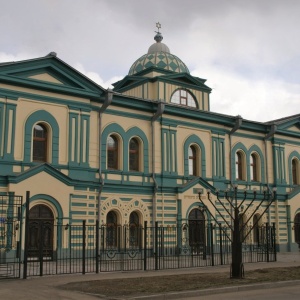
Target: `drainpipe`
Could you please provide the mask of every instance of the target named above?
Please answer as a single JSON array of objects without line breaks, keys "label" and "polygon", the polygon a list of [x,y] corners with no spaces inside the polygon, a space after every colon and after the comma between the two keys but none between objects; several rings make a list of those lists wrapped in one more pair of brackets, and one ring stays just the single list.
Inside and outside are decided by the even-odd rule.
[{"label": "drainpipe", "polygon": [[104,180],[102,172],[101,161],[102,141],[102,117],[104,112],[107,108],[112,102],[113,98],[113,91],[109,89],[107,89],[104,102],[100,109],[99,114],[98,124],[99,132],[99,180],[100,186],[98,196],[98,215],[97,219],[100,225],[101,205],[101,196],[104,184]]},{"label": "drainpipe", "polygon": [[164,111],[165,105],[163,102],[158,102],[158,105],[156,113],[155,113],[151,119],[152,139],[152,178],[154,183],[153,202],[153,213],[152,211],[153,219],[153,226],[155,225],[156,219],[156,205],[157,195],[158,185],[155,176],[155,133],[154,122],[162,115]]},{"label": "drainpipe", "polygon": [[[268,159],[267,144],[267,140],[275,134],[277,130],[277,126],[276,124],[272,124],[269,133],[268,132],[264,138],[264,142],[266,165],[266,182],[268,190],[270,190],[269,184],[269,180],[268,163]],[[270,207],[268,210],[268,222],[270,225],[271,220],[270,219]]]},{"label": "drainpipe", "polygon": [[232,141],[231,137],[233,133],[234,133],[241,127],[243,119],[242,118],[240,115],[237,115],[234,127],[232,129],[229,133],[229,138],[230,154],[230,163],[229,167],[230,175],[230,185],[232,185],[232,171],[231,167],[232,159]]}]

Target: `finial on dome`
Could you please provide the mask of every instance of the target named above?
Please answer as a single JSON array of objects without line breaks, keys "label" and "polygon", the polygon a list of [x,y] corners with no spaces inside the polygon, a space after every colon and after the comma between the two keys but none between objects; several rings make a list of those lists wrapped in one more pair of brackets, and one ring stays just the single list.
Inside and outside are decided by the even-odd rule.
[{"label": "finial on dome", "polygon": [[158,31],[154,31],[156,32],[155,38],[154,36],[154,40],[158,43],[159,43],[163,40],[163,36],[162,35],[159,31],[159,29],[161,28],[161,24],[158,22],[157,21],[156,26],[158,30]]}]

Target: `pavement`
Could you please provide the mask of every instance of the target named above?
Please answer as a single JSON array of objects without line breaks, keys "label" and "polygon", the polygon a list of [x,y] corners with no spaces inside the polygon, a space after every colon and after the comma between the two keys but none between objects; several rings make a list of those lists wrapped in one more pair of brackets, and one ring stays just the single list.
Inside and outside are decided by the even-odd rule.
[{"label": "pavement", "polygon": [[[14,279],[0,280],[0,299],[11,300],[9,299],[36,300],[55,300],[79,300],[112,299],[151,300],[182,299],[196,299],[206,295],[230,293],[234,292],[261,289],[271,289],[277,287],[291,286],[300,285],[300,280],[290,281],[285,281],[273,283],[265,283],[239,286],[235,286],[211,289],[159,294],[155,295],[123,298],[106,298],[101,295],[94,295],[84,294],[77,292],[63,290],[58,288],[61,285],[72,282],[110,279],[133,278],[139,277],[145,278],[153,276],[163,276],[185,274],[228,272],[230,267],[227,265],[225,266],[206,267],[183,269],[177,269],[154,271],[111,272],[104,272],[97,274],[90,274],[82,275],[77,274],[37,277],[33,277],[26,279]],[[300,266],[300,252],[295,253],[279,253],[277,256],[277,262],[261,263],[248,263],[244,265],[245,269],[245,274],[251,270],[267,268]]]}]

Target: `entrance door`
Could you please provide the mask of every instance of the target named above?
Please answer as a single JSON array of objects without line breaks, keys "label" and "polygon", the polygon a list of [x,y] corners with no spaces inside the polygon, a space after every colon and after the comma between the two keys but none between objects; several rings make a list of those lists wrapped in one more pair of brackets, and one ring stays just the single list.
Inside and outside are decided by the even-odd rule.
[{"label": "entrance door", "polygon": [[294,229],[295,241],[298,245],[300,249],[300,213],[297,213],[294,219]]},{"label": "entrance door", "polygon": [[33,258],[46,259],[53,259],[53,243],[54,221],[54,217],[52,212],[47,206],[43,205],[36,205],[30,210],[29,215],[29,239],[28,256]]},{"label": "entrance door", "polygon": [[201,253],[205,252],[205,218],[202,212],[198,209],[194,209],[190,212],[189,217],[189,244],[191,248],[194,253]]}]

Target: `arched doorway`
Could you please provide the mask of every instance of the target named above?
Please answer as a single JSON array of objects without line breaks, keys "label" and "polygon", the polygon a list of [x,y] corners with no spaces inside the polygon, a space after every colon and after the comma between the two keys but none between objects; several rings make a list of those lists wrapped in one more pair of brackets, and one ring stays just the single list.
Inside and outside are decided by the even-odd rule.
[{"label": "arched doorway", "polygon": [[119,240],[120,236],[120,229],[118,225],[118,220],[116,212],[112,211],[109,211],[106,218],[106,246],[109,248],[119,248],[120,242]]},{"label": "arched doorway", "polygon": [[133,212],[130,214],[129,221],[129,247],[132,248],[137,248],[137,247],[141,248],[141,239],[142,239],[141,235],[141,231],[140,220],[139,216],[137,212]]},{"label": "arched doorway", "polygon": [[294,231],[295,241],[298,245],[300,249],[300,213],[297,213],[294,219]]},{"label": "arched doorway", "polygon": [[197,253],[201,253],[205,252],[206,239],[205,230],[205,218],[203,213],[200,209],[196,208],[190,212],[188,219],[189,233],[189,245],[191,248],[192,252]]},{"label": "arched doorway", "polygon": [[41,204],[35,206],[30,209],[29,214],[29,225],[28,248],[28,256],[37,258],[41,259],[53,259],[53,244],[54,222],[54,218],[53,213],[49,207],[45,205]]}]

